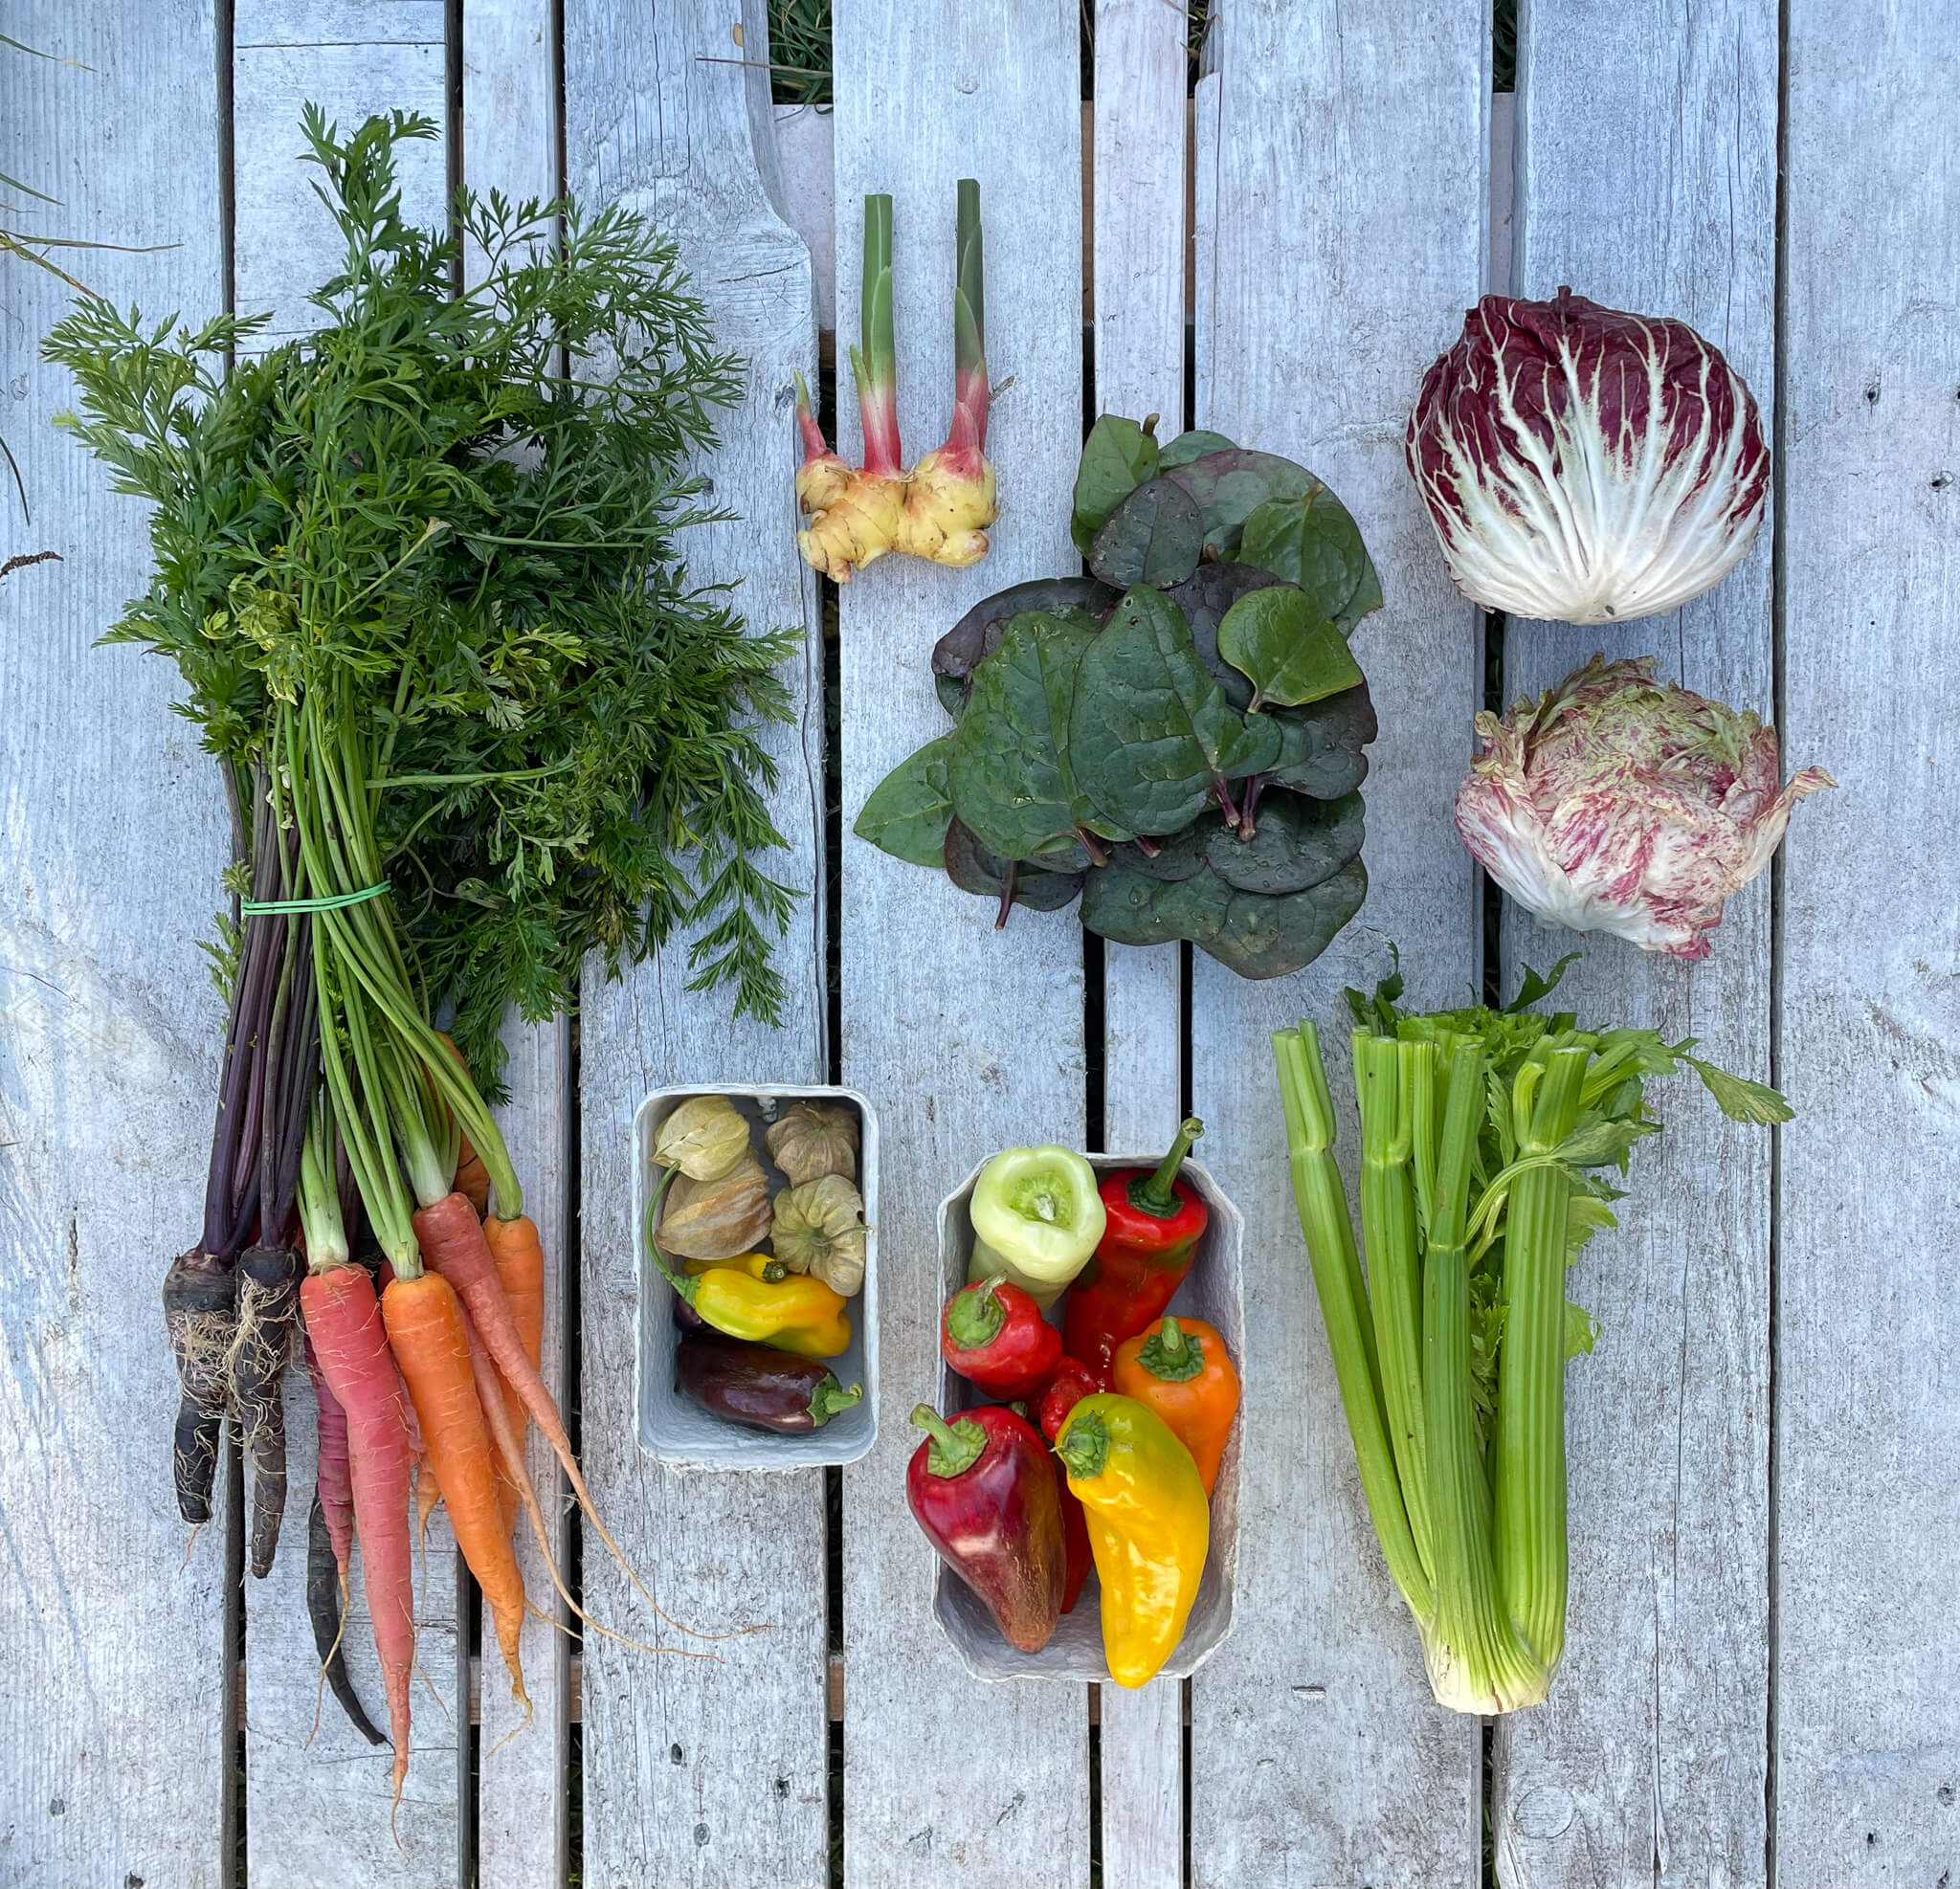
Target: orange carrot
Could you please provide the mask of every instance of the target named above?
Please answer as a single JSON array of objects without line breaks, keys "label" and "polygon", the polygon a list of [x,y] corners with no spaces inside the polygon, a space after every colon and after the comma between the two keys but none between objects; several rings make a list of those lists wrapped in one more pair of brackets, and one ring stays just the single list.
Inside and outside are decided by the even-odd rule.
[{"label": "orange carrot", "polygon": [[367,1602],[383,1675],[393,1745],[393,1793],[398,1804],[406,1774],[410,1749],[410,1687],[413,1662],[414,1622],[408,1520],[409,1455],[402,1387],[370,1278],[357,1266],[342,1265],[308,1274],[301,1288],[302,1314],[325,1382],[346,1414],[353,1500]]},{"label": "orange carrot", "polygon": [[528,1519],[539,1552],[556,1590],[571,1612],[587,1627],[624,1645],[646,1653],[678,1654],[687,1657],[716,1659],[719,1656],[691,1649],[651,1646],[629,1638],[590,1616],[568,1590],[556,1563],[544,1514],[523,1460],[519,1432],[512,1425],[501,1395],[501,1380],[466,1310],[463,1319],[479,1397],[491,1436],[493,1453],[500,1456],[513,1490]]},{"label": "orange carrot", "polygon": [[[425,1264],[451,1282],[468,1309],[472,1322],[504,1380],[521,1394],[531,1416],[558,1456],[581,1508],[593,1530],[656,1613],[693,1636],[712,1639],[732,1636],[702,1633],[676,1622],[659,1608],[599,1517],[577,1462],[560,1412],[536,1366],[528,1356],[490,1252],[486,1223],[479,1222],[462,1195],[453,1192],[413,1213],[413,1229]],[[542,1270],[542,1249],[535,1224],[521,1214],[503,1223],[492,1218],[500,1241],[509,1241],[515,1262],[521,1252]]]},{"label": "orange carrot", "polygon": [[500,1647],[510,1674],[514,1698],[528,1706],[519,1653],[525,1596],[507,1532],[501,1531],[489,1440],[472,1372],[468,1336],[456,1292],[440,1276],[425,1273],[413,1278],[396,1278],[384,1291],[382,1305],[388,1336],[415,1410],[456,1539],[492,1611]]},{"label": "orange carrot", "polygon": [[[527,1357],[534,1367],[540,1366],[545,1317],[545,1269],[542,1249],[533,1225],[527,1218],[515,1221],[488,1220],[483,1224],[486,1242]],[[521,1452],[528,1424],[528,1413],[523,1395],[498,1371],[497,1376],[508,1419]],[[500,1504],[506,1504],[513,1522],[519,1506],[518,1489],[499,1459]]]}]

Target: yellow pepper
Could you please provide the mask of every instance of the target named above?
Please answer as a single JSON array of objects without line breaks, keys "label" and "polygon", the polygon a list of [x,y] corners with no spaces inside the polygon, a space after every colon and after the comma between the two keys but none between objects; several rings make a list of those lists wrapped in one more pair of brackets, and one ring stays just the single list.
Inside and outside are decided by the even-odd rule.
[{"label": "yellow pepper", "polygon": [[778,1263],[759,1253],[707,1265],[703,1271],[676,1275],[654,1235],[658,1207],[671,1168],[648,1204],[645,1220],[645,1249],[678,1296],[686,1300],[706,1323],[731,1337],[761,1343],[803,1356],[827,1359],[841,1355],[850,1345],[852,1330],[845,1299],[813,1275],[768,1278]]},{"label": "yellow pepper", "polygon": [[850,1346],[851,1327],[844,1298],[810,1275],[791,1275],[776,1281],[754,1278],[739,1268],[717,1266],[698,1277],[669,1279],[706,1322],[729,1336],[760,1343],[808,1357],[828,1359],[840,1355]]},{"label": "yellow pepper", "polygon": [[1157,1674],[1180,1641],[1197,1592],[1209,1546],[1209,1507],[1199,1472],[1189,1450],[1155,1412],[1129,1397],[1097,1392],[1074,1405],[1056,1438],[1055,1448],[1067,1472],[1068,1487],[1081,1500],[1101,1587],[1103,1643],[1113,1679],[1128,1689],[1142,1686]]}]

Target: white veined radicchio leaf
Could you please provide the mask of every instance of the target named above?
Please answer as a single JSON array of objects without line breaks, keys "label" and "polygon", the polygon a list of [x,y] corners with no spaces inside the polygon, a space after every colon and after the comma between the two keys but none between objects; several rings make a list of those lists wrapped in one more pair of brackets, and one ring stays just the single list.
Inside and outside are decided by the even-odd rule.
[{"label": "white veined radicchio leaf", "polygon": [[1668,612],[1717,584],[1747,553],[1764,513],[1771,469],[1754,398],[1719,350],[1683,322],[1610,310],[1562,288],[1551,302],[1486,296],[1466,317],[1462,336],[1429,370],[1408,427],[1406,454],[1456,585],[1472,602],[1513,614],[1584,624]]}]

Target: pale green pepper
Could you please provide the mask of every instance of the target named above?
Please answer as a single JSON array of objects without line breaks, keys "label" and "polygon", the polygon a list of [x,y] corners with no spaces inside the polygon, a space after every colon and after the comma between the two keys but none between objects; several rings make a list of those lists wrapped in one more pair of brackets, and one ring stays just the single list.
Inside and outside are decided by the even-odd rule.
[{"label": "pale green pepper", "polygon": [[975,1181],[969,1211],[976,1241],[967,1273],[969,1281],[1002,1276],[1028,1293],[1045,1311],[1091,1257],[1105,1229],[1105,1212],[1092,1167],[1080,1154],[1052,1145],[1003,1150],[988,1163]]}]

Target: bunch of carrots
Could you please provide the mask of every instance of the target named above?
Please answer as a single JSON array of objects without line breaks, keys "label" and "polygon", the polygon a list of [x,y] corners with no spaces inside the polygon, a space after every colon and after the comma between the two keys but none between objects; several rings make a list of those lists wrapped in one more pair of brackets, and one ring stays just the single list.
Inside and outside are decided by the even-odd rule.
[{"label": "bunch of carrots", "polygon": [[[590,952],[612,968],[694,924],[698,987],[733,986],[738,1007],[769,1015],[780,992],[767,945],[791,897],[752,862],[777,836],[761,793],[772,767],[742,713],[779,714],[785,637],[751,634],[722,593],[688,587],[676,535],[700,517],[689,458],[713,440],[710,410],[740,388],[666,244],[629,211],[458,197],[457,214],[489,273],[460,297],[452,284],[461,242],[402,222],[393,146],[435,128],[409,116],[370,120],[345,141],[309,109],[305,132],[348,254],[314,299],[322,323],[309,337],[260,352],[254,321],[222,317],[190,333],[86,301],[49,337],[48,353],[77,376],[81,412],[65,420],[151,510],[156,575],[110,633],[169,656],[232,797],[236,906],[212,953],[229,1012],[201,1238],[169,1266],[163,1301],[180,1385],[173,1464],[181,1513],[206,1522],[226,1423],[235,1421],[252,1472],[251,1567],[272,1568],[287,1493],[282,1379],[303,1353],[321,1416],[307,1590],[323,1673],[358,1727],[381,1744],[348,1683],[339,1646],[355,1550],[384,1681],[397,1803],[407,1770],[414,1637],[411,1524],[439,1499],[486,1605],[516,1699],[527,1705],[519,1645],[527,1601],[512,1534],[527,1519],[559,1595],[599,1633],[564,1589],[523,1448],[533,1422],[553,1448],[589,1526],[619,1561],[540,1369],[545,1256],[489,1103],[506,999],[538,1019],[564,1007]],[[563,366],[595,357],[612,364],[603,382]]]}]

